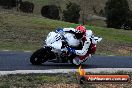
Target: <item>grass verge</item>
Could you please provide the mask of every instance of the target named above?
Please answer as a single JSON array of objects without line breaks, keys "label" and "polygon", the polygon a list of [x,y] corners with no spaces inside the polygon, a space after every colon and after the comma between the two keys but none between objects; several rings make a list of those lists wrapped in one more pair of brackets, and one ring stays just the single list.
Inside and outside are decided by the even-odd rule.
[{"label": "grass verge", "polygon": [[19,75],[11,75],[1,76],[0,79],[1,83],[0,81],[0,87],[3,88],[27,88],[31,87],[29,88],[79,88],[79,84],[78,86],[77,81],[75,74],[70,75],[68,74],[31,74],[23,75],[17,74]]}]

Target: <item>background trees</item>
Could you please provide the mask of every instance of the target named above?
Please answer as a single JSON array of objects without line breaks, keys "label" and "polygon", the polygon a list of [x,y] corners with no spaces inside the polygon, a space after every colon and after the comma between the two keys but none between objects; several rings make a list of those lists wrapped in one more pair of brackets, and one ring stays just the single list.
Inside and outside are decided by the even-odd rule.
[{"label": "background trees", "polygon": [[[80,10],[80,6],[75,3],[70,2],[66,5],[66,9],[62,11],[64,12],[63,13],[62,20],[67,21],[65,22],[78,23],[79,22],[80,14],[81,13],[79,13],[81,9]],[[59,11],[59,7],[58,7],[55,5],[47,5],[42,7],[41,12],[42,16],[52,19],[60,19],[59,13],[60,15]]]},{"label": "background trees", "polygon": [[79,13],[81,9],[80,10],[80,6],[75,3],[73,3],[69,2],[66,6],[66,10],[63,11],[63,20],[67,22],[76,23],[80,22],[79,21],[80,15]]},{"label": "background trees", "polygon": [[57,6],[55,5],[45,5],[47,6],[43,6],[41,10],[41,15],[48,18],[53,19],[60,19],[59,14],[59,10]]},{"label": "background trees", "polygon": [[19,10],[20,8],[20,11],[27,13],[33,13],[34,8],[34,4],[30,2],[26,1],[25,2],[21,2],[20,5]]},{"label": "background trees", "polygon": [[2,8],[8,9],[10,9],[17,6],[16,5],[17,0],[0,0],[0,5],[4,7]]},{"label": "background trees", "polygon": [[129,18],[128,17],[129,8],[127,0],[108,0],[108,2],[106,4],[105,10],[107,21],[106,19],[107,27],[117,28],[121,28],[123,24],[126,24],[127,23]]}]

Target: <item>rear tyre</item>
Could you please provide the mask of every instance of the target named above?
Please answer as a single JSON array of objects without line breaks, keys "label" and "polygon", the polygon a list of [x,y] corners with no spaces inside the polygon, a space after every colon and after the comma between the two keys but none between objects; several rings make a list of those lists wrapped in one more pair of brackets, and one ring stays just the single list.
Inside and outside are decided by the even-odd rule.
[{"label": "rear tyre", "polygon": [[48,60],[47,54],[47,50],[44,48],[42,48],[38,50],[33,53],[30,58],[30,62],[34,65],[40,65]]}]

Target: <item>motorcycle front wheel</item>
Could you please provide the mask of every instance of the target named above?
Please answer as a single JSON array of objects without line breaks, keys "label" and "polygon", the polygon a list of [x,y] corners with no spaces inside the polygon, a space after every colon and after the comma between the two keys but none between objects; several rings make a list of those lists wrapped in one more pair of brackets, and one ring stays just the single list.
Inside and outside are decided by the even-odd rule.
[{"label": "motorcycle front wheel", "polygon": [[48,49],[42,48],[40,49],[39,49],[32,54],[30,58],[30,62],[34,65],[40,65],[48,60],[48,55],[49,57],[47,50]]}]

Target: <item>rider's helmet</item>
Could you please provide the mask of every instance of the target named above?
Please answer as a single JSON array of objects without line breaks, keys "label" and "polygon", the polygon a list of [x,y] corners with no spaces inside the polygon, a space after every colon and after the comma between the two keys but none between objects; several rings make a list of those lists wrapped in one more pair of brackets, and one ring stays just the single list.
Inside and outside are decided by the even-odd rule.
[{"label": "rider's helmet", "polygon": [[80,25],[81,26],[78,26],[74,29],[76,29],[76,37],[77,39],[81,39],[86,33],[86,28],[84,26]]}]

